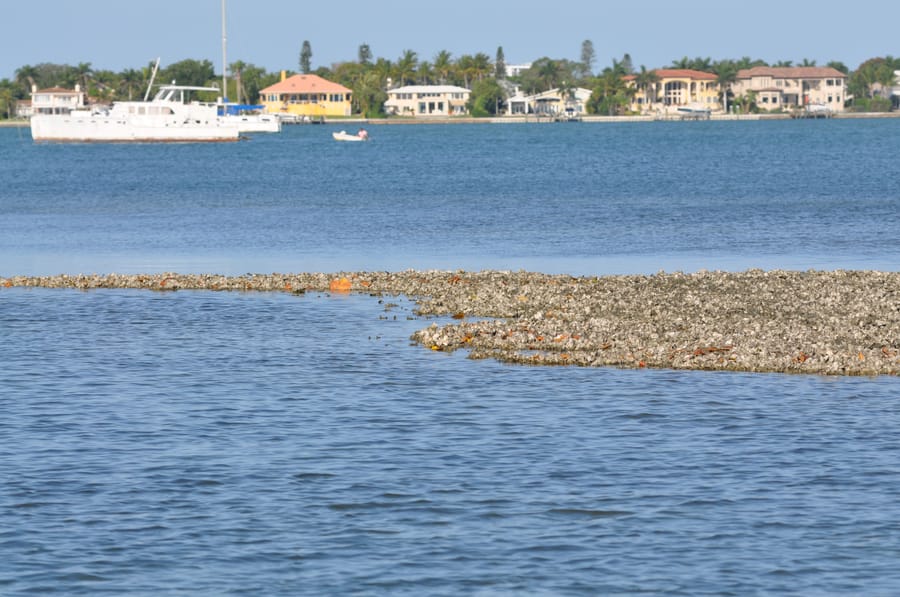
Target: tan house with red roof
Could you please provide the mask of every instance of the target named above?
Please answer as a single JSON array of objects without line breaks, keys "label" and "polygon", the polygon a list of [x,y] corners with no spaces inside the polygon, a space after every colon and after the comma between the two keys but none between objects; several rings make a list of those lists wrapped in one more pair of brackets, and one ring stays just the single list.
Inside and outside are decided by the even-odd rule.
[{"label": "tan house with red roof", "polygon": [[758,108],[763,111],[786,110],[801,108],[816,108],[833,112],[843,112],[847,93],[846,88],[847,75],[831,67],[767,67],[761,66],[738,71],[737,78],[731,87],[735,97],[753,95]]},{"label": "tan house with red roof", "polygon": [[653,83],[639,83],[637,75],[629,75],[625,77],[626,84],[635,90],[629,109],[634,112],[647,113],[657,113],[664,112],[671,108],[688,107],[715,110],[719,108],[719,88],[715,74],[688,69],[657,69],[653,71],[658,80]]},{"label": "tan house with red roof", "polygon": [[281,81],[260,91],[260,104],[265,105],[265,111],[269,113],[315,118],[330,116],[351,116],[352,90],[313,74],[299,74],[287,77],[283,71]]}]

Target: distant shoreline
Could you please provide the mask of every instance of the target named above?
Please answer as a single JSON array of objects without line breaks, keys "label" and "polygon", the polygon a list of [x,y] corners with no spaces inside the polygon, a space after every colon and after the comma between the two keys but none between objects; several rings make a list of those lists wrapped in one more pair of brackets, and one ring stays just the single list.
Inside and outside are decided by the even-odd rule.
[{"label": "distant shoreline", "polygon": [[[549,117],[531,116],[510,116],[475,118],[471,117],[430,117],[408,118],[374,118],[354,117],[325,120],[324,124],[361,123],[376,125],[478,124],[562,124]],[[589,123],[659,122],[683,121],[674,113],[667,118],[658,118],[654,116],[600,116],[594,115],[581,117],[580,122]],[[714,114],[707,120],[716,121],[751,121],[792,120],[791,114],[744,114],[738,115]],[[894,112],[841,113],[833,115],[827,119],[885,119],[900,118],[900,111]],[[0,128],[29,128],[29,120],[5,120],[0,122]]]}]

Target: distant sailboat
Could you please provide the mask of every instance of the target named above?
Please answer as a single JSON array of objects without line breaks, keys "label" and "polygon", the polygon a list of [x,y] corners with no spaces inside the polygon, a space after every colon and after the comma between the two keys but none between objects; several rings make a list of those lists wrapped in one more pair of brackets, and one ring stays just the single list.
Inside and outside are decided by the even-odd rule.
[{"label": "distant sailboat", "polygon": [[226,16],[226,0],[221,0],[222,36],[222,104],[220,108],[220,115],[227,120],[235,123],[241,133],[264,132],[281,132],[282,123],[278,115],[263,113],[264,106],[244,104],[229,102],[227,96],[228,92],[227,79],[227,39]]}]

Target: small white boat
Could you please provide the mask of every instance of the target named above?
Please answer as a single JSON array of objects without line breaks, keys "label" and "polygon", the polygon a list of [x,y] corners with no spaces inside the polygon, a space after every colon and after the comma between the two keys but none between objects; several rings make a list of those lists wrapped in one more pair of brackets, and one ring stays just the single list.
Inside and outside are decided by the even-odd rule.
[{"label": "small white boat", "polygon": [[343,131],[337,132],[332,132],[333,140],[340,141],[349,141],[353,142],[366,141],[368,140],[368,134],[363,130],[356,134],[352,134],[342,130]]},{"label": "small white boat", "polygon": [[711,114],[711,109],[698,103],[688,104],[690,105],[679,106],[677,109],[678,113],[682,115],[683,118],[708,119]]}]

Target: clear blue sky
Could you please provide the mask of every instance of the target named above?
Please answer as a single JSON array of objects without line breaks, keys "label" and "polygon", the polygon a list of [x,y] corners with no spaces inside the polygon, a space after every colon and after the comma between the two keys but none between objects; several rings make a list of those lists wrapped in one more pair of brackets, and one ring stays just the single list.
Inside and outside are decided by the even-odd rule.
[{"label": "clear blue sky", "polygon": [[[636,67],[661,68],[682,57],[738,58],[745,56],[769,61],[815,59],[820,66],[837,59],[853,69],[871,56],[900,56],[900,1],[875,0],[839,6],[829,1],[783,2],[754,10],[752,2],[692,0],[681,2],[651,0],[624,2],[585,0],[502,2],[455,0],[450,2],[256,0],[227,0],[228,61],[242,60],[272,71],[298,68],[298,55],[304,39],[311,43],[313,68],[356,59],[359,44],[368,43],[374,56],[395,60],[407,49],[415,51],[421,60],[432,60],[437,51],[448,50],[455,57],[482,52],[494,58],[498,45],[503,47],[507,63],[528,62],[543,56],[579,60],[583,39],[594,42],[597,71],[629,52]],[[19,67],[47,62],[73,64],[88,62],[96,69],[138,68],[161,56],[163,66],[185,59],[209,59],[221,71],[221,0],[89,0],[44,0],[40,2],[4,2],[0,14],[0,78],[12,78]]]}]

